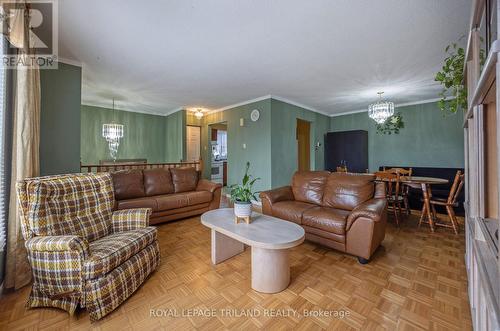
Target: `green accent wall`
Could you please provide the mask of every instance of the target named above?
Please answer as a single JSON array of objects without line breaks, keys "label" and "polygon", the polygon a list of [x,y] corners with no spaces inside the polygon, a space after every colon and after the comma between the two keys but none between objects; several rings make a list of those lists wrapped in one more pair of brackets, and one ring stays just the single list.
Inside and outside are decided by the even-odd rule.
[{"label": "green accent wall", "polygon": [[[330,117],[314,112],[305,109],[279,100],[271,99],[271,134],[272,180],[271,184],[272,188],[288,185],[294,173],[298,167],[298,152],[296,136],[296,129],[297,119],[301,119],[310,122],[310,143],[311,147],[310,154],[310,169],[315,170],[320,170],[324,169],[324,150],[323,146],[324,134],[329,131],[330,121]],[[315,146],[316,142],[320,142],[321,146],[316,150]]]},{"label": "green accent wall", "polygon": [[[227,122],[228,174],[228,185],[240,183],[245,171],[245,165],[248,160],[251,164],[251,174],[262,179],[253,186],[257,190],[265,190],[270,188],[272,183],[271,176],[271,100],[268,99],[236,107],[223,111],[207,115],[200,121],[196,119],[191,115],[187,116],[187,124],[192,125],[201,125],[202,129],[201,132],[202,140],[201,144],[202,156],[204,163],[204,178],[210,178],[210,153],[211,148],[209,144],[210,136],[209,125],[223,122]],[[260,109],[260,119],[254,123],[250,119],[250,114],[253,109]],[[242,128],[240,125],[240,118],[244,118],[245,124]],[[243,148],[243,144],[246,144],[246,148]]]},{"label": "green accent wall", "polygon": [[186,147],[186,110],[181,110],[165,117],[164,121],[165,125],[165,162],[178,162],[185,159]]},{"label": "green accent wall", "polygon": [[124,125],[124,138],[121,139],[117,158],[122,159],[141,158],[146,159],[150,163],[158,163],[165,162],[165,157],[167,150],[167,146],[165,134],[166,122],[166,117],[162,116],[115,110],[93,106],[81,105],[81,159],[83,164],[98,164],[100,160],[110,160],[108,145],[106,141],[102,136],[102,125],[111,122],[119,123]]},{"label": "green accent wall", "polygon": [[[289,184],[293,174],[297,169],[297,159],[296,122],[298,118],[311,122],[311,169],[319,170],[324,169],[324,161],[323,136],[330,128],[330,117],[293,105],[274,99],[266,99],[204,116],[201,120],[196,119],[191,113],[186,114],[186,125],[202,126],[202,157],[204,161],[204,178],[210,178],[210,136],[209,125],[223,122],[227,122],[228,148],[228,185],[239,183],[244,173],[246,161],[251,161],[251,174],[262,179],[255,186],[257,190],[264,190]],[[253,109],[259,109],[261,118],[255,122],[251,121],[250,114]],[[316,151],[313,144],[318,141],[322,143],[321,147]],[[240,127],[240,118],[244,118],[244,126]],[[247,148],[242,148],[244,143]]]},{"label": "green accent wall", "polygon": [[368,130],[369,158],[369,171],[377,171],[379,166],[390,165],[395,165],[421,167],[455,167],[460,168],[464,167],[464,154],[463,115],[460,113],[452,115],[444,115],[438,108],[436,103],[427,103],[425,104],[399,107],[394,111],[402,113],[405,128],[401,129],[399,134],[385,135],[376,133],[375,122],[369,118],[367,112],[332,117],[330,125],[331,131]]},{"label": "green accent wall", "polygon": [[80,168],[79,164],[80,160],[80,130],[81,126],[80,119],[81,91],[81,68],[76,66],[60,63],[59,62],[58,69],[50,70],[40,70],[41,98],[40,137],[40,171],[41,175],[48,175],[79,172]]}]

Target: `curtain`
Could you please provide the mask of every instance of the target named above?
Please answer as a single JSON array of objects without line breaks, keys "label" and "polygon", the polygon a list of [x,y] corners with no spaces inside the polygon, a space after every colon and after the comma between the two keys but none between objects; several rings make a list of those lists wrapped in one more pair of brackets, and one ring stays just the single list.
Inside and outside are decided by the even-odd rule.
[{"label": "curtain", "polygon": [[[16,289],[28,284],[31,280],[31,272],[21,231],[21,221],[19,216],[15,185],[17,181],[29,177],[39,176],[40,102],[40,75],[39,68],[33,67],[25,67],[21,64],[14,70],[13,77],[13,125],[12,148],[11,181],[10,190],[9,213],[7,227],[7,250],[4,288],[11,288]],[[29,33],[29,19],[28,10],[25,10],[23,24],[16,18],[12,21],[9,41],[25,47],[18,49],[19,57],[28,57]],[[20,42],[20,35],[22,35],[22,42]]]}]

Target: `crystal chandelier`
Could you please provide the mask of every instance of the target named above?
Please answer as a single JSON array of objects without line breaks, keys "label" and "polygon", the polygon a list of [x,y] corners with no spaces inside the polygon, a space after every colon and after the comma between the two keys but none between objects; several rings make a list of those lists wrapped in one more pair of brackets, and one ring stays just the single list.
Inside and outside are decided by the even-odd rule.
[{"label": "crystal chandelier", "polygon": [[392,102],[382,100],[382,94],[385,92],[378,92],[379,97],[379,101],[375,103],[369,105],[368,109],[368,113],[369,117],[373,119],[377,124],[382,124],[390,117],[394,115],[394,103]]},{"label": "crystal chandelier", "polygon": [[[109,151],[111,158],[116,161],[120,140],[124,135],[124,126],[121,124],[110,123],[108,124],[103,124],[102,131],[102,135],[108,143]],[[113,116],[114,114],[115,107],[114,104],[114,98],[113,100]]]},{"label": "crystal chandelier", "polygon": [[197,109],[194,114],[197,119],[199,120],[203,117],[203,113],[201,109]]}]

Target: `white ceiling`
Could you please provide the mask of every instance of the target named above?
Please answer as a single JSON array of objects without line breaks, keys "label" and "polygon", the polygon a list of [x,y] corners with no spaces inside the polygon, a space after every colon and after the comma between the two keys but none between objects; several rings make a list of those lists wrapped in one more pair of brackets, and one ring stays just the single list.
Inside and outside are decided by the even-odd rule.
[{"label": "white ceiling", "polygon": [[61,0],[59,8],[60,56],[83,64],[82,103],[111,107],[111,98],[116,97],[117,108],[148,113],[167,114],[184,107],[201,107],[216,109],[266,95],[272,95],[291,100],[327,114],[335,114],[364,109],[377,98],[376,92],[383,89],[386,97],[397,104],[417,102],[437,98],[440,87],[432,80],[444,57],[443,47],[467,33],[471,0],[212,0],[141,1],[135,0]]}]

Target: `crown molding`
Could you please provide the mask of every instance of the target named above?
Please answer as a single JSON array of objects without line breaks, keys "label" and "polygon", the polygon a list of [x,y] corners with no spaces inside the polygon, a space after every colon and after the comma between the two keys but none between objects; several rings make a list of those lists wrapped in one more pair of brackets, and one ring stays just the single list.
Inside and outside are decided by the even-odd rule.
[{"label": "crown molding", "polygon": [[256,102],[265,100],[272,99],[290,104],[307,110],[321,114],[326,116],[330,116],[330,114],[320,111],[314,108],[292,100],[280,96],[268,94],[270,95],[266,95],[252,99],[233,104],[214,110],[206,113],[211,114],[231,109],[237,107],[242,106]]},{"label": "crown molding", "polygon": [[261,101],[268,99],[270,99],[273,97],[270,95],[266,95],[264,96],[259,97],[252,99],[251,99],[237,103],[226,106],[210,111],[206,113],[207,115],[212,114],[231,109],[237,107],[249,104],[256,102]]},{"label": "crown molding", "polygon": [[284,102],[298,107],[314,112],[327,116],[331,116],[331,115],[325,112],[321,111],[309,106],[299,103],[289,99],[274,95],[271,95],[271,98],[276,100]]},{"label": "crown molding", "polygon": [[[125,112],[138,113],[150,115],[159,116],[168,116],[162,113],[159,113],[148,111],[135,110],[119,108],[120,107],[115,107],[115,110],[123,111]],[[112,111],[114,109],[110,108],[109,104],[105,104],[96,102],[90,102],[82,101],[81,105],[86,106],[102,108]]]},{"label": "crown molding", "polygon": [[75,66],[82,68],[83,67],[83,63],[82,62],[70,59],[61,57],[57,57],[57,62],[62,63],[63,63]]},{"label": "crown molding", "polygon": [[[396,103],[395,108],[400,107],[416,105],[430,103],[436,102],[442,99],[440,98],[432,98],[434,99],[429,99],[413,102],[403,103],[397,104]],[[344,112],[336,114],[332,114],[328,116],[332,117],[336,117],[341,116],[358,113],[368,112],[368,109],[364,109],[360,110],[357,110]],[[447,99],[450,100],[455,99],[451,97]]]}]

